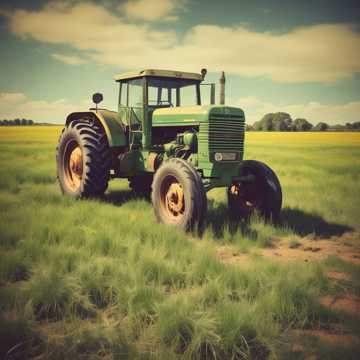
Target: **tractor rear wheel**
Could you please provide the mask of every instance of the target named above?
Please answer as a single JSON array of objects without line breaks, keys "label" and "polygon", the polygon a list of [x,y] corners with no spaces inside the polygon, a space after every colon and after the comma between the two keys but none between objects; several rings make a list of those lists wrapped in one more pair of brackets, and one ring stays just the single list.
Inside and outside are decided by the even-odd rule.
[{"label": "tractor rear wheel", "polygon": [[282,202],[282,192],[280,183],[276,175],[270,167],[261,162],[253,160],[244,161],[244,169],[243,176],[253,175],[253,181],[241,183],[235,183],[230,186],[227,191],[228,201],[228,205],[231,215],[237,217],[248,218],[255,212],[256,212],[267,220],[277,221],[280,213]]},{"label": "tractor rear wheel", "polygon": [[110,177],[111,156],[107,139],[105,132],[101,126],[89,120],[80,119],[73,121],[65,127],[60,137],[56,155],[57,163],[57,177],[63,194],[76,198],[102,196],[107,188]]},{"label": "tractor rear wheel", "polygon": [[207,206],[207,200],[205,190],[200,176],[192,166],[184,160],[176,158],[172,158],[164,162],[155,173],[152,188],[152,202],[157,220],[160,222],[180,228],[186,231],[197,231],[200,235],[204,229]]}]

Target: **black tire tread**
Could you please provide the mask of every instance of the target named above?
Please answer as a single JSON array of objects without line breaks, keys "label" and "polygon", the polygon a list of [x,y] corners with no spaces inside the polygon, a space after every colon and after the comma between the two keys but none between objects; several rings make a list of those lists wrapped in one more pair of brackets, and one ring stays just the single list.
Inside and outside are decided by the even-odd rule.
[{"label": "black tire tread", "polygon": [[71,122],[64,128],[60,137],[56,157],[58,165],[58,171],[57,176],[61,189],[64,194],[70,194],[65,184],[61,181],[62,175],[60,173],[63,169],[59,166],[61,159],[60,149],[62,141],[68,136],[77,135],[85,157],[83,177],[80,191],[73,196],[78,197],[94,197],[103,195],[107,188],[110,178],[111,154],[105,132],[101,125],[95,122],[82,119],[76,119]]},{"label": "black tire tread", "polygon": [[189,163],[182,159],[176,158],[172,158],[163,162],[155,174],[152,186],[152,202],[158,222],[163,222],[157,207],[158,197],[157,189],[160,184],[158,184],[161,180],[162,172],[166,170],[167,167],[173,168],[177,168],[177,170],[183,172],[187,180],[191,185],[189,186],[191,190],[191,203],[192,211],[190,211],[191,216],[184,221],[183,230],[188,231],[195,231],[199,234],[202,234],[205,224],[207,205],[206,193],[200,176],[194,168]]},{"label": "black tire tread", "polygon": [[[274,171],[268,166],[264,163],[259,161],[253,160],[245,160],[244,163],[244,168],[262,179],[264,185],[266,189],[265,201],[262,209],[260,209],[260,213],[266,220],[270,220],[274,222],[278,220],[282,205],[282,191],[280,183],[278,178]],[[236,204],[231,199],[230,193],[228,188],[227,196],[228,194],[228,205],[230,213],[237,213],[237,208]],[[274,184],[275,189],[268,183],[271,182]]]}]

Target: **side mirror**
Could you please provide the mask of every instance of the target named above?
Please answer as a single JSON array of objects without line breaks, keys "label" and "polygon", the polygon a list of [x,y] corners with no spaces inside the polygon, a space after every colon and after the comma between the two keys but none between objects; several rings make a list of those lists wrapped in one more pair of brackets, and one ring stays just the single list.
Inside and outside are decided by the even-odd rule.
[{"label": "side mirror", "polygon": [[93,93],[92,99],[93,101],[96,105],[103,101],[103,95],[100,93],[95,93],[94,95]]},{"label": "side mirror", "polygon": [[204,69],[201,69],[202,80],[204,80],[207,73],[207,69],[206,68],[202,68]]}]

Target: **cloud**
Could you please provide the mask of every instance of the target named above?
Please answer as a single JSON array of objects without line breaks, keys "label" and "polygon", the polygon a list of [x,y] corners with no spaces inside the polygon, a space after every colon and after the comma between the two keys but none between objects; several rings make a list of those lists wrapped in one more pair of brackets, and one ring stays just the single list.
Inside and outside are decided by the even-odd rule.
[{"label": "cloud", "polygon": [[13,106],[26,100],[26,96],[22,93],[0,93],[0,105],[1,109],[5,106]]},{"label": "cloud", "polygon": [[50,55],[55,59],[66,64],[71,65],[79,65],[83,64],[87,62],[86,60],[77,56],[71,55],[67,55],[58,53],[54,53]]},{"label": "cloud", "polygon": [[7,119],[22,118],[31,119],[37,122],[60,123],[64,123],[66,117],[70,112],[77,111],[83,111],[91,106],[90,100],[85,100],[77,104],[72,103],[65,99],[61,99],[53,101],[37,100],[28,99],[24,93],[0,93],[0,119]]},{"label": "cloud", "polygon": [[[40,10],[17,10],[7,15],[9,28],[12,33],[24,39],[29,38],[45,43],[67,45],[82,52],[93,61],[103,64],[130,69],[139,68],[166,68],[191,71],[196,71],[205,66],[211,71],[225,70],[229,73],[252,77],[266,77],[278,82],[309,82],[330,83],[351,78],[360,72],[360,35],[353,27],[343,24],[324,24],[297,28],[287,33],[257,32],[243,26],[230,27],[211,25],[198,25],[189,29],[185,34],[180,35],[171,30],[156,30],[148,23],[131,23],[128,18],[118,16],[104,7],[93,3],[79,2],[56,2],[50,3]],[[129,8],[141,5],[142,0],[127,2]],[[143,14],[135,9],[134,14]]]},{"label": "cloud", "polygon": [[245,112],[247,123],[251,124],[261,119],[266,113],[275,112],[286,112],[290,114],[293,119],[298,118],[305,118],[311,122],[314,125],[321,121],[334,125],[335,124],[343,124],[347,122],[351,122],[360,121],[360,100],[350,102],[342,104],[325,104],[317,102],[313,102],[294,104],[279,104],[263,101],[256,97],[251,96],[238,99],[234,104],[241,107]]},{"label": "cloud", "polygon": [[119,6],[120,11],[121,11],[129,18],[147,21],[175,21],[179,18],[175,14],[179,11],[184,10],[187,2],[187,0],[128,0],[127,2]]}]

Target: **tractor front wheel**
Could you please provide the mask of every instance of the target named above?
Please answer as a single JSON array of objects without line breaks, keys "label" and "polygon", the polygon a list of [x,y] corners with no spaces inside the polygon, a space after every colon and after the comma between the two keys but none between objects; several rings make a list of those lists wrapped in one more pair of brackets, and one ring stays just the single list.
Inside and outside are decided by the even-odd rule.
[{"label": "tractor front wheel", "polygon": [[111,156],[107,139],[102,126],[91,121],[81,119],[73,121],[65,127],[60,137],[56,155],[57,165],[57,177],[63,194],[76,198],[101,196],[107,188],[110,175]]},{"label": "tractor front wheel", "polygon": [[244,161],[243,175],[250,177],[252,177],[252,181],[232,184],[228,189],[227,193],[228,199],[228,206],[230,211],[230,215],[247,219],[255,212],[267,220],[277,221],[279,216],[282,204],[282,192],[280,183],[276,175],[270,167],[261,162],[253,160]]},{"label": "tractor front wheel", "polygon": [[177,227],[187,231],[197,231],[201,234],[204,227],[207,205],[206,195],[201,178],[194,168],[184,160],[176,158],[172,158],[164,162],[156,172],[154,176],[152,187],[152,202],[156,217],[159,222]]}]

